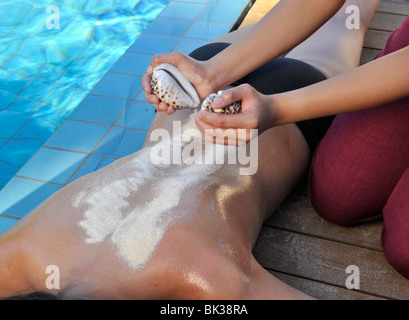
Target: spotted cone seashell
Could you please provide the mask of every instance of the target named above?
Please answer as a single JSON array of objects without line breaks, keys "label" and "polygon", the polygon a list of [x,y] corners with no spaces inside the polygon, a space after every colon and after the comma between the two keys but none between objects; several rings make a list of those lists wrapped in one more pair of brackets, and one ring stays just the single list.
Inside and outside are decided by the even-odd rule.
[{"label": "spotted cone seashell", "polygon": [[[150,83],[152,91],[161,101],[177,109],[197,109],[200,105],[200,99],[194,87],[183,75],[176,66],[168,63],[164,63],[155,67]],[[242,112],[241,102],[236,102],[228,106],[221,109],[213,109],[211,106],[212,102],[224,91],[220,91],[216,94],[214,93],[208,96],[203,102],[201,109],[212,112],[226,114],[236,114]]]},{"label": "spotted cone seashell", "polygon": [[223,91],[219,91],[218,94],[212,93],[214,94],[209,95],[203,102],[201,109],[202,110],[208,111],[216,113],[227,114],[237,114],[241,112],[242,110],[241,102],[235,102],[232,104],[223,108],[219,109],[214,109],[210,106],[213,102]]},{"label": "spotted cone seashell", "polygon": [[177,109],[188,109],[186,108],[194,109],[200,106],[200,99],[195,89],[179,70],[178,68],[173,65],[168,63],[165,63],[157,66],[154,70],[150,83],[152,91],[160,100]]}]

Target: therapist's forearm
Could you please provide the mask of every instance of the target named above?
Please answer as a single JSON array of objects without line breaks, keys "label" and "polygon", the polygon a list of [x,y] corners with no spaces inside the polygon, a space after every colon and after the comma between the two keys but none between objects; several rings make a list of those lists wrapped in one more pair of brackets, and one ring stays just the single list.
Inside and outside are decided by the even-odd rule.
[{"label": "therapist's forearm", "polygon": [[354,70],[314,85],[293,91],[271,96],[271,108],[278,117],[272,121],[271,125],[281,125],[303,120],[344,113],[362,110],[382,105],[409,96],[409,46],[393,53],[373,61]]},{"label": "therapist's forearm", "polygon": [[237,80],[266,63],[272,59],[281,55],[294,47],[306,39],[334,15],[342,6],[346,0],[281,0],[244,38],[233,44],[225,50],[208,61],[207,65],[208,75],[214,82],[214,87],[221,88]]}]

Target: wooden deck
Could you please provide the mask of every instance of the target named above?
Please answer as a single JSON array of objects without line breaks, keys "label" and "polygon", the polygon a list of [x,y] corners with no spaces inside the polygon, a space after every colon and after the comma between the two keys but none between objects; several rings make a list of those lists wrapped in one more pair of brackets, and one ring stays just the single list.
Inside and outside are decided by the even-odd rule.
[{"label": "wooden deck", "polygon": [[[373,222],[350,228],[341,227],[330,223],[321,218],[314,210],[307,194],[306,182],[303,182],[287,199],[281,207],[263,227],[254,250],[254,255],[265,268],[278,278],[292,286],[318,299],[409,299],[409,281],[396,272],[388,263],[385,258],[380,243],[380,238],[382,227],[382,221]],[[397,28],[409,14],[409,3],[400,3],[383,0],[378,8],[366,36],[361,60],[362,64],[367,63],[382,49],[391,31]],[[258,0],[254,5],[242,25],[253,23],[262,17],[279,0]],[[348,276],[345,269],[350,265],[356,265],[360,272],[360,290],[350,290],[346,288],[346,280]]]}]

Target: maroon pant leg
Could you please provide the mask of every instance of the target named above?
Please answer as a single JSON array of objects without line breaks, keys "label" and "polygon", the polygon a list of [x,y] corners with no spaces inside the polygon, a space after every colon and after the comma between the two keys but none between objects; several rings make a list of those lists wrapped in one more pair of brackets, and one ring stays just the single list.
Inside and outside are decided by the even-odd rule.
[{"label": "maroon pant leg", "polygon": [[365,111],[337,116],[327,134],[318,147],[312,161],[309,192],[314,206],[318,213],[328,220],[341,225],[350,225],[372,219],[380,215],[390,195],[409,164],[409,98],[392,104]]},{"label": "maroon pant leg", "polygon": [[[319,145],[313,158],[310,176],[310,194],[314,206],[319,214],[330,221],[343,225],[350,225],[372,219],[380,215],[390,195],[409,164],[409,97],[377,108],[337,116],[326,135]],[[409,17],[399,29],[395,30],[389,38],[384,50],[376,57],[378,58],[409,45]]]},{"label": "maroon pant leg", "polygon": [[391,265],[399,272],[407,278],[409,278],[409,167],[408,167],[390,196],[383,211],[383,217],[384,223],[381,242],[384,249],[385,256]]}]

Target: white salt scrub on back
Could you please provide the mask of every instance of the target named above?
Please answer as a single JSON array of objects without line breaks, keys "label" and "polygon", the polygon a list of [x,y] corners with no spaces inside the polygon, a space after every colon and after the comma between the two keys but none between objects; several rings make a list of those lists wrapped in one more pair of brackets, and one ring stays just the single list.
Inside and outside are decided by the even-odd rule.
[{"label": "white salt scrub on back", "polygon": [[[132,167],[132,173],[125,178],[113,181],[86,194],[80,193],[74,201],[74,206],[84,205],[86,209],[83,220],[79,224],[85,231],[87,236],[86,243],[95,244],[105,241],[110,241],[116,246],[118,255],[132,268],[137,269],[144,267],[163,237],[167,229],[177,221],[187,214],[183,208],[176,208],[183,196],[189,196],[189,191],[194,187],[196,191],[203,190],[213,182],[210,176],[222,166],[223,160],[227,153],[233,146],[214,145],[216,150],[216,161],[211,162],[207,161],[208,154],[203,153],[202,164],[154,165],[151,156],[151,149],[170,144],[171,148],[175,141],[182,141],[181,137],[174,136],[183,134],[186,130],[196,128],[197,140],[202,147],[202,137],[194,122],[194,115],[192,114],[182,128],[181,132],[174,133],[173,139],[164,139],[152,147],[141,149],[135,158],[129,161],[126,165]],[[142,190],[151,196],[150,200],[143,199],[131,207],[128,201],[131,195],[136,198]],[[188,143],[182,142],[182,147]]]}]

